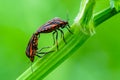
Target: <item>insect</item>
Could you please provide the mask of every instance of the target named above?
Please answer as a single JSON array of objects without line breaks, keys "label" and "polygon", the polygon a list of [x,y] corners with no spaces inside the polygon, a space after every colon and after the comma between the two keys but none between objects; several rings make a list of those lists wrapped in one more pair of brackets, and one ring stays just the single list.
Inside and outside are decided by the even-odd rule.
[{"label": "insect", "polygon": [[39,50],[38,49],[38,35],[34,34],[33,34],[27,46],[26,50],[26,54],[27,56],[30,60],[32,63],[34,61],[34,57],[37,56],[40,58],[43,57],[38,55],[39,54],[45,54],[53,52],[54,51],[45,52],[41,52],[41,50],[43,50],[45,48],[50,48],[48,47],[44,47]]},{"label": "insect", "polygon": [[[67,28],[67,30],[71,33],[72,33],[69,29],[70,27],[68,21],[61,20],[60,18],[57,17],[53,18],[53,19],[49,21],[45,24],[40,27],[35,34],[38,35],[41,33],[47,33],[54,32],[52,33],[53,35],[53,39],[54,41],[53,46],[56,42],[57,49],[58,51],[58,31],[62,32],[61,33],[61,37],[62,37],[64,42],[66,43],[64,36],[64,32],[62,30],[63,28]],[[56,39],[54,36],[56,33]]]}]

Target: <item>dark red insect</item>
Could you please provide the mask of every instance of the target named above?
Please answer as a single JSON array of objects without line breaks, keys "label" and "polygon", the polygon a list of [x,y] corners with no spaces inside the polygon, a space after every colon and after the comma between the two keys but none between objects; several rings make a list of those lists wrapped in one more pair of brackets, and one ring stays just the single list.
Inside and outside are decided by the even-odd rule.
[{"label": "dark red insect", "polygon": [[[62,30],[63,28],[67,28],[67,30],[71,33],[72,33],[69,29],[70,27],[68,21],[60,20],[62,19],[56,17],[54,18],[53,19],[49,21],[45,24],[40,27],[35,34],[38,35],[41,33],[48,33],[53,32],[53,36],[54,44],[56,43],[57,47],[58,50],[58,31],[62,32],[61,33],[61,37],[62,36],[64,42],[66,43],[64,36],[64,32]],[[54,36],[55,32],[56,34],[56,38]],[[56,39],[56,41],[54,40]]]},{"label": "dark red insect", "polygon": [[46,54],[54,51],[45,52],[41,52],[41,50],[43,50],[45,48],[50,48],[48,47],[44,47],[42,48],[38,51],[37,52],[38,48],[38,35],[34,34],[33,34],[30,40],[26,49],[26,53],[27,57],[31,60],[32,63],[34,61],[34,57],[37,56],[40,58],[43,57],[38,55],[39,54]]},{"label": "dark red insect", "polygon": [[31,58],[29,59],[33,62],[34,61],[34,57],[36,54],[36,52],[38,48],[37,45],[38,47],[38,39],[37,35],[33,34],[30,40],[26,49],[26,54],[28,58]]},{"label": "dark red insect", "polygon": [[[26,49],[26,53],[27,57],[31,60],[32,63],[34,61],[34,57],[37,56],[41,58],[42,56],[37,55],[40,54],[45,54],[53,52],[54,51],[45,52],[41,52],[41,50],[45,48],[50,48],[48,47],[44,47],[39,50],[38,49],[38,38],[41,32],[42,33],[48,33],[53,32],[53,36],[54,44],[56,43],[57,46],[57,50],[58,48],[58,31],[62,32],[61,33],[61,37],[62,36],[64,42],[66,43],[65,39],[64,38],[64,32],[62,30],[63,28],[67,28],[67,30],[71,33],[72,33],[69,29],[70,27],[68,22],[60,19],[61,18],[55,18],[49,21],[45,24],[40,27],[36,32],[36,33],[33,34],[30,40]],[[54,35],[56,32],[56,42],[55,41]]]}]

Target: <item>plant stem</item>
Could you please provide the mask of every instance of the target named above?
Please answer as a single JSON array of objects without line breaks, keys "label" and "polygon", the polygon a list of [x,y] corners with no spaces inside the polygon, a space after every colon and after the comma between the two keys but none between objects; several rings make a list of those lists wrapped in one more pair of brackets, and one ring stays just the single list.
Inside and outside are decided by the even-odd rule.
[{"label": "plant stem", "polygon": [[94,20],[94,24],[96,28],[99,24],[100,24],[108,19],[113,16],[117,14],[118,12],[114,9],[116,8],[112,8],[110,7],[106,9],[96,14],[95,13]]},{"label": "plant stem", "polygon": [[[91,36],[89,35],[87,35],[80,31],[80,27],[74,23],[73,24],[71,27],[72,27],[71,29],[74,34],[66,33],[65,36],[67,42],[69,42],[65,45],[63,41],[60,41],[59,44],[59,51],[56,51],[50,54],[48,54],[45,56],[43,57],[45,58],[38,59],[32,66],[33,70],[33,74],[31,71],[31,67],[29,68],[22,74],[16,79],[19,80],[25,80],[23,79],[31,80],[36,79],[34,80],[38,79],[41,80],[46,76],[58,66],[67,59],[73,54],[75,54],[78,49],[79,51],[79,49],[84,42]],[[117,14],[117,13],[114,8],[108,8],[96,14],[93,19],[94,21],[95,27],[96,27],[103,22],[116,14]],[[56,49],[55,45],[51,50],[52,50]]]}]

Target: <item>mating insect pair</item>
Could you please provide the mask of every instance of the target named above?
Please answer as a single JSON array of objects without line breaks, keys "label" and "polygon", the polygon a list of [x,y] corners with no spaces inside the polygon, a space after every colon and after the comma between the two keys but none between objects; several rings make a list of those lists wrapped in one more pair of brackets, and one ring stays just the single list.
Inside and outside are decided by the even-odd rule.
[{"label": "mating insect pair", "polygon": [[[62,28],[67,28],[67,30],[71,33],[72,33],[69,29],[70,27],[68,22],[60,19],[61,18],[53,18],[53,19],[49,21],[45,24],[40,27],[36,32],[37,33],[34,33],[30,40],[26,49],[26,54],[28,57],[28,59],[29,57],[32,62],[34,61],[34,58],[35,56],[42,57],[37,54],[45,54],[53,52],[54,51],[45,52],[41,52],[42,49],[45,49],[43,48],[38,51],[37,52],[38,48],[38,37],[39,37],[41,33],[49,33],[53,32],[53,36],[54,44],[56,43],[57,48],[58,50],[58,31],[62,32],[61,33],[61,37],[62,36],[64,42],[66,43],[64,36],[64,31],[63,33]],[[56,33],[56,37],[54,36]]]}]

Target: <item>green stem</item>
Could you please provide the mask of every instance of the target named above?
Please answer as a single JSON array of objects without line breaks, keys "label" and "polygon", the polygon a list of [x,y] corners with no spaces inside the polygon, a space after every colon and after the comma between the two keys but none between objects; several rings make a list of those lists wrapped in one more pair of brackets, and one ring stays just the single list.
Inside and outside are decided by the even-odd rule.
[{"label": "green stem", "polygon": [[[77,49],[78,51],[79,49],[90,36],[91,35],[87,35],[80,31],[80,27],[75,23],[73,23],[72,27],[71,25],[72,29],[71,29],[74,34],[66,33],[65,36],[67,42],[69,42],[65,45],[63,41],[61,40],[59,43],[59,51],[56,51],[50,54],[48,54],[42,58],[37,60],[32,66],[33,70],[33,74],[31,71],[31,67],[29,68],[22,74],[16,79],[19,80],[34,80],[32,79],[36,80],[38,79],[40,80],[44,78],[45,77],[58,66],[71,56],[71,55],[76,53]],[[106,9],[95,15],[93,19],[95,24],[95,28],[96,27],[100,24],[114,15],[117,14],[117,13],[114,8],[110,8]],[[51,50],[56,49],[55,45]]]},{"label": "green stem", "polygon": [[96,14],[94,18],[94,23],[95,27],[96,27],[103,22],[113,16],[118,13],[115,9],[116,8],[112,8],[110,7]]}]

